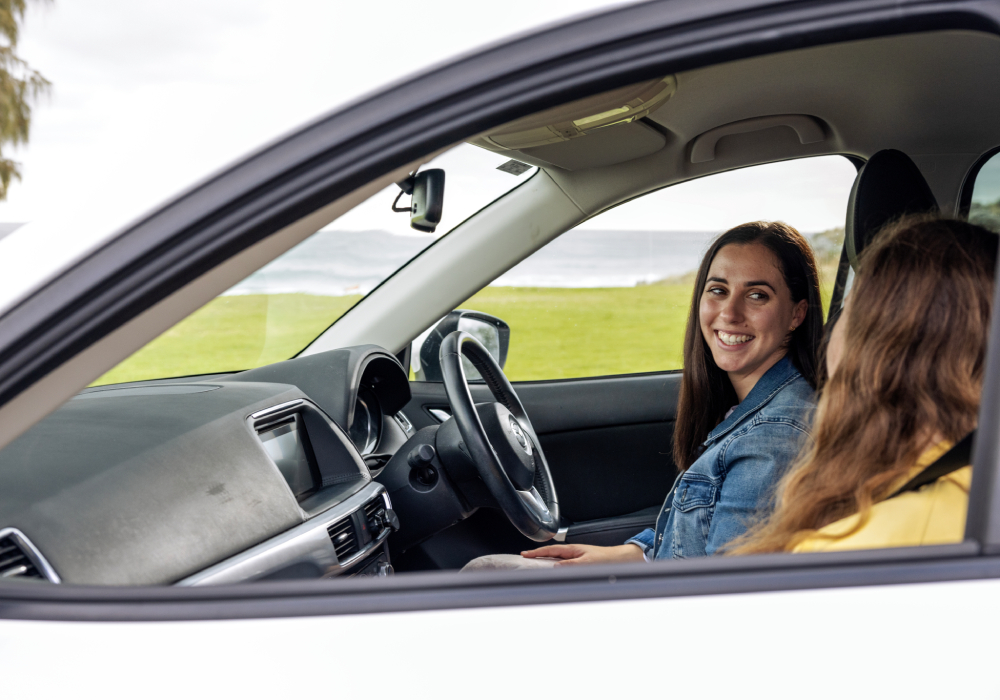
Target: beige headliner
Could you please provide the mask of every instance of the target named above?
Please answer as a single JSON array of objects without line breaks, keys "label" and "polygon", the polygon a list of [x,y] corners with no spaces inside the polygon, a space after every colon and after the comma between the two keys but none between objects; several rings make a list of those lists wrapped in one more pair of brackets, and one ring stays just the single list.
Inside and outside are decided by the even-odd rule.
[{"label": "beige headliner", "polygon": [[[665,133],[666,146],[649,156],[606,167],[571,170],[549,167],[553,177],[582,209],[592,214],[622,200],[662,186],[716,172],[769,161],[828,153],[842,153],[866,158],[883,148],[896,148],[910,155],[921,168],[946,212],[953,208],[966,172],[982,153],[1000,144],[1000,93],[993,83],[1000,74],[1000,38],[975,32],[949,31],[843,43],[727,63],[677,74],[677,89],[672,98],[648,117]],[[757,116],[795,114],[817,117],[825,128],[825,140],[803,146],[788,126],[721,139],[713,162],[691,164],[690,144],[698,135],[722,125]],[[565,151],[589,149],[590,135],[562,145]]]}]

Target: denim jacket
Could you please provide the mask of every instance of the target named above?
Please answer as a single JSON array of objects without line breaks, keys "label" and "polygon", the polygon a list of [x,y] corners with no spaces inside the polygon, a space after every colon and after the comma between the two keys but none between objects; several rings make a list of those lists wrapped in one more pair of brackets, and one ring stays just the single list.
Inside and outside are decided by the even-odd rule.
[{"label": "denim jacket", "polygon": [[647,559],[685,558],[711,555],[744,532],[755,516],[773,505],[774,488],[794,460],[809,431],[815,399],[813,390],[786,355],[765,373],[741,403],[709,434],[700,457],[685,471],[678,475],[657,519],[655,530],[647,529],[627,541],[641,547]]}]

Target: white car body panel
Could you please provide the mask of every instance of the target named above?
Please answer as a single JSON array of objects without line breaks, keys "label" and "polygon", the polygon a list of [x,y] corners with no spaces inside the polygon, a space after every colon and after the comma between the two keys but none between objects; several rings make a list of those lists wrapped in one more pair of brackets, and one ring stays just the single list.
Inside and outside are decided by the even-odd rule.
[{"label": "white car body panel", "polygon": [[[369,694],[415,698],[508,698],[523,695],[582,698],[701,697],[740,698],[891,698],[996,697],[1000,684],[994,673],[996,628],[1000,627],[1000,581],[977,581],[554,605],[303,618],[155,623],[72,623],[0,621],[0,654],[5,669],[4,696],[78,697],[80,689],[99,690],[102,697],[358,697]],[[391,658],[391,666],[375,669],[372,661]]]}]

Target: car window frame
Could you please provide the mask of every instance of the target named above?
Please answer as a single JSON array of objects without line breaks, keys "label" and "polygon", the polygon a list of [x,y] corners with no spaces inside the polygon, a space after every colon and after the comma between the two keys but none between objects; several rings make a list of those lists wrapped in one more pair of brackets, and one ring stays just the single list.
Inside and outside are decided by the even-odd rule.
[{"label": "car window frame", "polygon": [[981,155],[977,159],[967,173],[963,181],[960,192],[958,203],[958,215],[960,218],[967,219],[970,213],[976,181],[981,170],[992,158],[1000,153],[1000,145],[986,151]]},{"label": "car window frame", "polygon": [[[995,468],[1000,460],[1000,410],[997,406],[1000,397],[1000,323],[995,312],[989,333],[987,360],[982,393],[978,426],[972,452],[973,473],[965,531],[965,540],[979,543],[981,553],[987,555],[1000,554],[1000,479]],[[967,219],[970,212],[976,181],[981,170],[989,161],[1000,154],[1000,145],[983,152],[965,175],[960,192],[957,209],[959,218]],[[994,288],[993,309],[1000,309],[1000,283]],[[994,278],[1000,281],[1000,261]]]},{"label": "car window frame", "polygon": [[[1000,350],[989,354],[980,424],[983,430],[975,445],[973,487],[984,486],[970,498],[968,531],[974,538],[954,545],[820,554],[784,554],[531,572],[486,574],[464,578],[453,573],[416,574],[373,586],[370,581],[259,583],[249,586],[198,589],[166,587],[142,588],[14,585],[0,589],[0,618],[60,620],[184,620],[306,616],[695,595],[1000,578],[1000,528],[1000,487],[996,472],[1000,415]],[[559,68],[560,84],[545,94],[565,101],[641,75],[701,65],[831,41],[849,31],[852,39],[913,31],[948,28],[998,31],[1000,8],[963,0],[944,7],[911,1],[858,3],[845,1],[826,4],[773,5],[760,1],[723,15],[717,6],[653,3],[625,7],[518,39],[520,48],[549,49],[549,65],[537,53],[512,51],[512,43],[482,53],[504,64],[503,76],[514,70],[511,60]],[[15,398],[39,379],[38,366],[50,373],[69,364],[81,350],[80,340],[45,354],[27,375],[22,357],[26,339],[45,340],[44,326],[59,321],[57,331],[73,330],[75,338],[102,330],[105,334],[127,322],[128,312],[95,322],[93,309],[77,310],[67,291],[107,286],[108,292],[132,292],[155,272],[177,268],[171,284],[178,284],[207,262],[173,259],[158,268],[147,260],[149,253],[187,233],[186,243],[223,237],[208,219],[223,213],[212,197],[222,197],[224,208],[259,189],[274,196],[293,171],[303,165],[291,151],[305,148],[302,131],[272,155],[283,163],[275,183],[254,179],[252,172],[266,162],[266,149],[209,182],[202,184],[122,233],[87,260],[50,283],[4,316],[0,345],[0,404],[16,405]],[[395,145],[387,153],[358,167],[373,179],[420,148],[470,135],[473,127],[487,127],[481,112],[454,126]],[[273,232],[311,201],[302,198],[272,211],[266,225],[241,229],[240,235],[229,238],[220,255],[232,255]],[[543,107],[539,97],[523,94],[488,113],[499,123]],[[596,74],[588,50],[610,47],[626,56],[613,66],[597,52],[602,73]],[[105,264],[118,273],[142,262],[141,274],[123,280],[108,274]],[[991,321],[990,348],[1000,348],[1000,318]],[[416,92],[441,75],[432,71],[413,83]],[[591,71],[566,82],[566,66]],[[475,72],[473,60],[455,66],[459,75]],[[328,127],[342,136],[350,130],[319,122],[308,128]],[[673,14],[667,27],[655,11]],[[156,294],[166,294],[170,284],[163,283]],[[149,294],[135,303],[151,305]],[[358,177],[357,169],[343,177]]]}]

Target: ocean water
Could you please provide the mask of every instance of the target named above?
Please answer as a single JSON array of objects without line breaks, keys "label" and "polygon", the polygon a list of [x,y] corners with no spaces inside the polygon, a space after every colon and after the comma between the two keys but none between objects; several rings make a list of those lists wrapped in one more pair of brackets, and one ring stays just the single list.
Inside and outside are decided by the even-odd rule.
[{"label": "ocean water", "polygon": [[[574,287],[627,287],[685,273],[696,268],[717,232],[573,230],[564,234],[495,280],[493,284],[503,286]],[[329,230],[319,232],[229,290],[228,294],[283,293],[299,292],[332,296],[367,293],[435,240],[431,235],[397,235],[384,231],[350,232]]]},{"label": "ocean water", "polygon": [[705,252],[718,232],[573,230],[559,237],[497,279],[493,284],[505,286],[574,287],[628,287],[686,273],[697,268]]}]

